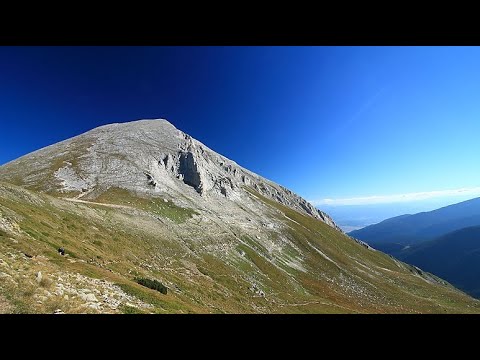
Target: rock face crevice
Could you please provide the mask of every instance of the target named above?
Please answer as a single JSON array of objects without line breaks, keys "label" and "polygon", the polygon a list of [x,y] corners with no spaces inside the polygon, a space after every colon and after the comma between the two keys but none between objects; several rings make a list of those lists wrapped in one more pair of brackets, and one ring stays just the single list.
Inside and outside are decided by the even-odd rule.
[{"label": "rock face crevice", "polygon": [[147,181],[148,185],[150,185],[154,187],[157,185],[155,180],[151,174],[147,172],[144,172],[145,176],[147,177]]},{"label": "rock face crevice", "polygon": [[181,152],[179,159],[178,173],[185,184],[191,186],[200,194],[202,194],[203,188],[201,179],[201,175],[198,168],[196,160],[191,152]]}]

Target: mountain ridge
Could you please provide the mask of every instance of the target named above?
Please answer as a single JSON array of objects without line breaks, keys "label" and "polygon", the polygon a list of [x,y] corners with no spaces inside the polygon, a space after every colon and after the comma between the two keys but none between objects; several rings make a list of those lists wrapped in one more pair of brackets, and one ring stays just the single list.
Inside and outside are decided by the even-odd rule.
[{"label": "mountain ridge", "polygon": [[377,224],[367,226],[361,229],[350,232],[349,235],[359,239],[365,241],[371,245],[380,243],[384,244],[389,243],[396,243],[409,245],[433,239],[449,232],[457,230],[466,227],[480,225],[480,198],[474,198],[427,212],[422,212],[415,214],[402,215],[387,219]]},{"label": "mountain ridge", "polygon": [[334,222],[293,192],[247,170],[163,121],[146,121],[135,124],[104,126],[29,154],[0,168],[0,312],[41,313],[366,313],[480,312],[480,303],[439,278],[384,254],[338,230]]},{"label": "mountain ridge", "polygon": [[399,259],[418,266],[443,278],[469,294],[478,298],[480,297],[480,266],[478,266],[480,258],[480,226],[473,226],[455,230],[432,240],[427,241],[407,249],[397,255]]},{"label": "mountain ridge", "polygon": [[[252,185],[257,191],[293,208],[319,219],[340,230],[329,215],[317,209],[303,198],[282,186],[275,183],[242,167],[235,162],[215,152],[202,143],[178,129],[166,119],[154,119],[104,125],[90,130],[85,133],[43,148],[12,161],[0,167],[0,178],[21,185],[29,186],[29,177],[33,177],[35,185],[39,182],[39,178],[29,172],[29,167],[22,164],[32,159],[49,158],[51,152],[63,147],[86,147],[86,149],[79,149],[80,157],[87,157],[86,161],[92,169],[85,167],[78,173],[79,164],[72,164],[76,159],[61,159],[63,167],[57,165],[53,176],[63,182],[63,188],[49,184],[36,190],[50,191],[54,190],[62,192],[69,191],[77,192],[79,198],[89,198],[88,193],[93,192],[98,183],[95,178],[99,171],[115,172],[114,165],[107,162],[106,169],[100,167],[99,162],[104,165],[106,161],[98,161],[96,153],[110,153],[115,150],[115,156],[122,158],[130,157],[129,161],[135,161],[137,169],[130,167],[120,170],[127,171],[128,177],[120,186],[132,190],[145,192],[145,186],[138,187],[137,183],[149,184],[162,190],[179,190],[176,178],[191,186],[201,195],[222,195],[227,198],[238,196],[239,185]],[[143,157],[135,157],[120,146],[132,146],[134,141],[145,143]],[[95,141],[117,141],[113,148],[97,146]],[[124,134],[131,137],[132,132],[137,132],[136,136],[123,142],[118,140]],[[163,137],[161,144],[153,139],[157,130]],[[89,145],[96,148],[89,153]],[[112,181],[106,181],[106,186],[112,185]],[[149,139],[151,144],[146,144]],[[52,165],[46,164],[47,168]]]}]

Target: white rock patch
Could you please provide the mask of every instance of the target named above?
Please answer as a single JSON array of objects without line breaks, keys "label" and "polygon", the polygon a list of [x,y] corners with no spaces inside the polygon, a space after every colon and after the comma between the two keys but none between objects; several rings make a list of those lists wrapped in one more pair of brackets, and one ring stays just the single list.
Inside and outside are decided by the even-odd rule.
[{"label": "white rock patch", "polygon": [[85,180],[79,177],[71,167],[68,165],[58,169],[54,174],[55,177],[62,182],[62,186],[64,190],[69,191],[83,191],[81,190],[89,188],[89,183]]}]

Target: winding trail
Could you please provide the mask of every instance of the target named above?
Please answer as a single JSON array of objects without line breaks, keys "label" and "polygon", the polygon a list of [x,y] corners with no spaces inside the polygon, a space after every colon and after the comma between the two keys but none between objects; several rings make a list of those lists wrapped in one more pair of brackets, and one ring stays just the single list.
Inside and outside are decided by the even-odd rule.
[{"label": "winding trail", "polygon": [[132,210],[130,209],[138,210],[137,208],[129,206],[123,205],[111,204],[105,203],[101,203],[89,201],[82,200],[74,198],[61,198],[63,199],[72,202],[82,203],[87,204],[91,204],[109,207],[114,208],[125,209],[127,209]]}]

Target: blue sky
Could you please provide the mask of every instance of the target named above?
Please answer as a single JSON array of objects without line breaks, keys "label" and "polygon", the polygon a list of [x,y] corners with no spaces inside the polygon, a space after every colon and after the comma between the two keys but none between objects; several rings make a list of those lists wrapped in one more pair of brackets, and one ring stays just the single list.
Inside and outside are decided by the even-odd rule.
[{"label": "blue sky", "polygon": [[477,163],[480,152],[480,48],[476,47],[122,47],[0,47],[0,164],[42,147],[78,134],[103,124],[146,118],[166,118],[179,128],[241,165],[289,188],[317,204],[341,205],[348,199],[394,199],[403,194],[438,192],[435,196],[444,196],[455,189],[467,189],[472,197],[480,195],[480,168]]}]

